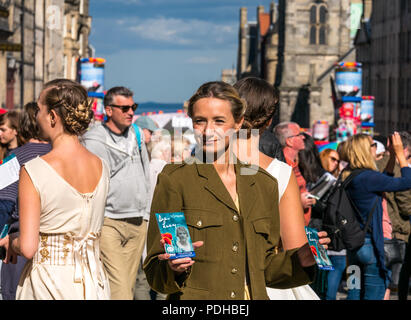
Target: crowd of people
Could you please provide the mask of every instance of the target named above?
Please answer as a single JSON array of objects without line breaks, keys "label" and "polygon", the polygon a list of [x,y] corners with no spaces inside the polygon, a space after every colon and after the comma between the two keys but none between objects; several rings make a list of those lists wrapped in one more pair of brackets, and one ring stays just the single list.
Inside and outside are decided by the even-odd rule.
[{"label": "crowd of people", "polygon": [[[340,143],[337,150],[327,149],[320,152],[315,140],[294,122],[272,123],[279,99],[279,91],[262,79],[250,77],[240,80],[233,86],[220,81],[204,83],[190,98],[187,112],[192,121],[196,144],[193,148],[188,139],[162,129],[149,117],[141,116],[133,123],[136,107],[132,91],[124,87],[112,87],[104,96],[105,120],[101,123],[95,122],[86,90],[76,82],[60,78],[46,83],[37,101],[0,115],[0,161],[14,154],[21,168],[18,180],[0,190],[0,228],[9,225],[9,232],[0,242],[6,251],[1,270],[1,293],[4,300],[25,299],[207,299],[336,300],[338,291],[344,290],[343,280],[347,281],[348,299],[389,299],[392,292],[397,292],[400,299],[407,299],[411,266],[410,239],[411,193],[411,135],[407,132],[393,133],[389,138],[357,134]],[[312,193],[325,176],[334,181],[345,180],[356,169],[363,169],[348,186],[347,192],[364,221],[372,208],[372,220],[365,234],[364,244],[355,250],[333,250],[332,241],[322,224],[332,186],[321,197]],[[158,228],[155,213],[183,212],[196,256],[173,259],[164,249],[165,241]],[[334,267],[332,271],[319,269],[307,240],[305,226],[317,229],[320,244],[325,247]],[[347,266],[359,266],[361,278],[360,286],[349,286]],[[388,260],[388,245],[399,247],[400,258],[393,262]],[[178,237],[187,241],[187,229],[179,229]]]}]

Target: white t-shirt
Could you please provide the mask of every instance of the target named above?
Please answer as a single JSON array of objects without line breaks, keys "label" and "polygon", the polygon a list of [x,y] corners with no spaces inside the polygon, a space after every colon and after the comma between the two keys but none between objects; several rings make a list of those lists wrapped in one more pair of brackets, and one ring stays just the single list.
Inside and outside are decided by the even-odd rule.
[{"label": "white t-shirt", "polygon": [[288,185],[292,170],[292,167],[285,163],[276,159],[275,158],[265,170],[277,179],[278,183],[279,199],[280,200],[284,193]]}]

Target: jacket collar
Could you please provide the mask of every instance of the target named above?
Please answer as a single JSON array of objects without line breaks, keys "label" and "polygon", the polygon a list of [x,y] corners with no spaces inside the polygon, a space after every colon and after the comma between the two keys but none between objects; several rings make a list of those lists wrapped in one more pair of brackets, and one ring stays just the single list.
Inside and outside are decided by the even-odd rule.
[{"label": "jacket collar", "polygon": [[[254,188],[255,182],[256,182],[255,177],[259,167],[249,166],[241,162],[237,159],[234,159],[234,167],[236,174],[237,194],[239,199],[240,209],[240,214],[245,217],[249,215],[255,203],[256,196],[256,192]],[[213,164],[206,164],[197,158],[195,158],[194,163],[197,169],[198,175],[204,179],[204,188],[214,195],[218,200],[231,209],[238,212],[238,210],[234,202],[218,174]]]}]

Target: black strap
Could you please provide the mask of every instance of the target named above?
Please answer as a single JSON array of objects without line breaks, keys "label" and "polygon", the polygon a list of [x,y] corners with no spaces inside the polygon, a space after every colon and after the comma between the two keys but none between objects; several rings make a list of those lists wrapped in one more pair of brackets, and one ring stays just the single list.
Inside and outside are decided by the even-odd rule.
[{"label": "black strap", "polygon": [[[378,203],[378,197],[377,195],[371,210],[368,214],[367,216],[367,220],[364,224],[364,219],[363,219],[359,210],[352,199],[350,197],[348,192],[346,192],[346,194],[350,202],[357,214],[357,215],[361,221],[364,226],[364,231],[367,231],[369,228],[373,214]],[[356,176],[367,169],[354,169],[346,179],[344,180],[343,185],[344,189],[347,187]],[[372,229],[369,230],[372,231]]]},{"label": "black strap", "polygon": [[[368,215],[368,216],[365,226],[363,230],[366,231],[367,231],[371,222],[371,217],[372,219],[373,214],[378,203],[378,196],[376,196],[376,198],[374,202],[374,204],[369,214]],[[372,229],[369,230],[372,231]]]},{"label": "black strap", "polygon": [[[352,181],[356,176],[362,172],[363,172],[368,169],[354,169],[350,174],[342,183],[343,183],[343,187],[346,188]],[[345,168],[343,171],[346,170]],[[342,176],[341,174],[340,177]]]},{"label": "black strap", "polygon": [[349,195],[347,191],[346,194],[346,195],[360,220],[361,220],[362,224],[364,224],[364,228],[363,230],[366,231],[369,229],[369,231],[372,231],[372,229],[370,229],[369,228],[373,214],[378,203],[378,197],[377,195],[371,210],[368,214],[367,217],[367,221],[364,223],[364,220],[361,215],[360,211],[357,207],[354,202]]}]

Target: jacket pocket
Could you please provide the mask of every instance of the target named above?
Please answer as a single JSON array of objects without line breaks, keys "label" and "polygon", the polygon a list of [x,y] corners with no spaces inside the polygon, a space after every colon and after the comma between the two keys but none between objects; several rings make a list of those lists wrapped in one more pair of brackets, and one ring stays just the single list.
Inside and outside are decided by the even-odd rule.
[{"label": "jacket pocket", "polygon": [[[194,250],[196,255],[194,258],[195,262],[192,268],[192,272],[187,281],[187,290],[199,289],[206,290],[213,286],[214,277],[222,260],[223,248],[223,219],[220,213],[205,209],[197,208],[182,208],[185,215],[188,228],[193,242],[200,241],[204,241],[204,245]],[[194,294],[206,299],[209,291],[198,291]]]},{"label": "jacket pocket", "polygon": [[183,210],[190,233],[192,242],[200,241],[204,242],[203,246],[195,250],[196,254],[196,260],[201,261],[218,261],[221,255],[221,250],[223,238],[223,221],[222,216],[217,213],[210,210],[193,208],[183,208]]},{"label": "jacket pocket", "polygon": [[200,288],[196,288],[188,286],[186,287],[185,287],[183,291],[183,295],[181,297],[182,300],[206,300],[210,299],[210,291],[205,289]]},{"label": "jacket pocket", "polygon": [[255,220],[251,221],[254,231],[254,241],[252,242],[254,245],[253,251],[256,253],[255,259],[256,259],[255,263],[260,270],[265,270],[265,263],[266,257],[274,246],[272,243],[272,233],[271,229],[272,219],[269,217],[262,217],[264,218],[259,218]]}]

